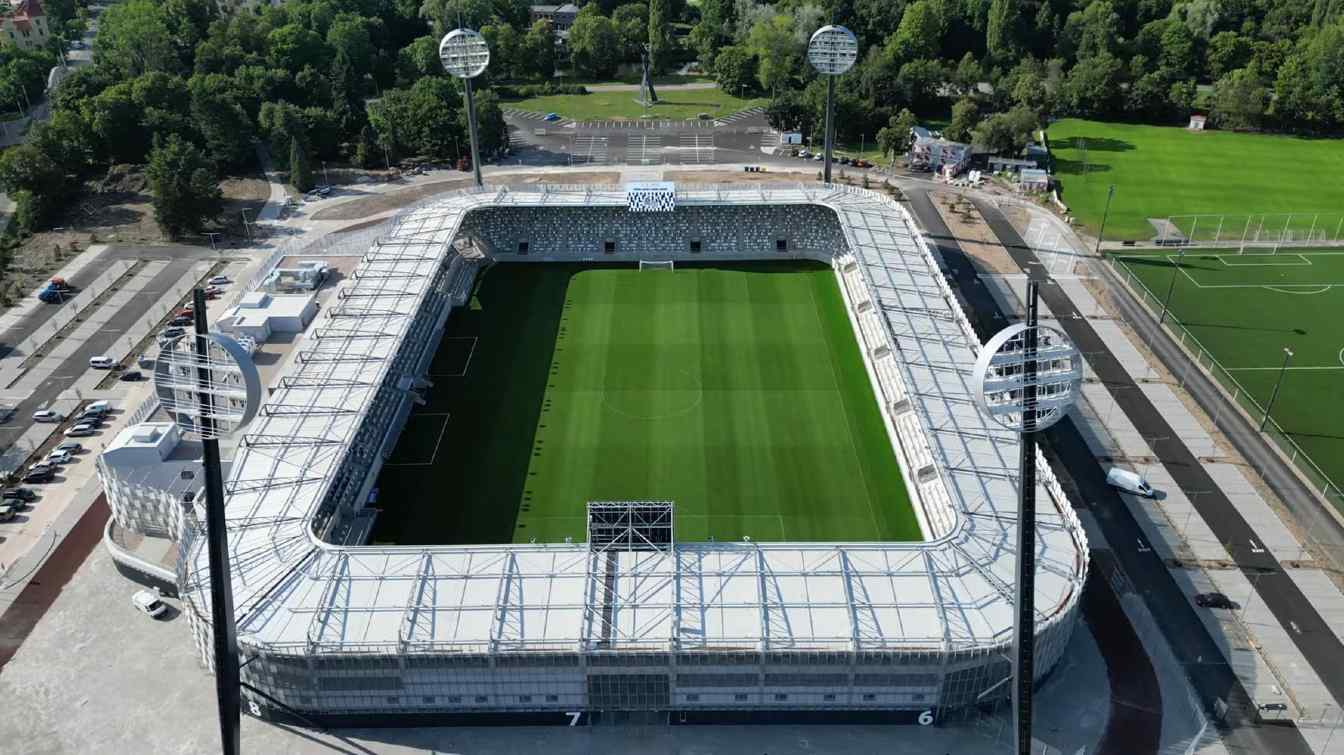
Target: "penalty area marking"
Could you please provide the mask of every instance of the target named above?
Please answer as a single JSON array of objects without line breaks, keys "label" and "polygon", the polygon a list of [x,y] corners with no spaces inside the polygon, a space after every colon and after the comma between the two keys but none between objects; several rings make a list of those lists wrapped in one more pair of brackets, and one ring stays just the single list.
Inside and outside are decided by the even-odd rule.
[{"label": "penalty area marking", "polygon": [[[1200,255],[1204,256],[1214,256],[1227,267],[1263,267],[1308,266],[1315,264],[1300,253],[1287,253],[1282,255],[1274,254],[1219,255]],[[1268,257],[1274,259],[1289,259],[1295,257],[1301,261],[1295,262],[1241,262],[1235,263],[1227,261],[1229,256],[1237,258],[1258,257]]]},{"label": "penalty area marking", "polygon": [[414,414],[407,420],[422,417],[441,417],[443,418],[440,430],[437,437],[433,451],[429,460],[424,462],[383,463],[385,467],[432,466],[436,461],[438,452],[450,417],[450,413],[432,413]]},{"label": "penalty area marking", "polygon": [[441,339],[446,341],[450,340],[461,341],[470,340],[471,344],[467,358],[460,372],[452,373],[430,373],[429,377],[433,378],[440,377],[464,377],[467,373],[477,345],[480,339],[475,336],[446,336]]},{"label": "penalty area marking", "polygon": [[[1224,284],[1205,284],[1198,281],[1186,270],[1184,265],[1178,263],[1179,257],[1172,255],[1166,255],[1165,259],[1178,269],[1197,289],[1264,289],[1286,294],[1303,295],[1312,295],[1326,292],[1335,286],[1342,286],[1344,282],[1323,283],[1319,282],[1297,283],[1246,283]],[[1285,289],[1315,289],[1303,291],[1287,290]]]}]

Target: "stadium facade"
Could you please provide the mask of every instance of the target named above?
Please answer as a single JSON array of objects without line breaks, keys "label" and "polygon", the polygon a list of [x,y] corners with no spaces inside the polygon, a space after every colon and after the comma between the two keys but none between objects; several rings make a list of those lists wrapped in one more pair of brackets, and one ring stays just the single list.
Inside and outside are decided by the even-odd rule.
[{"label": "stadium facade", "polygon": [[[925,722],[1007,694],[1012,639],[1017,437],[984,418],[972,400],[971,371],[980,343],[906,209],[872,191],[826,186],[677,186],[673,197],[635,199],[623,187],[543,186],[448,193],[397,215],[310,327],[235,451],[226,481],[230,553],[246,707],[253,715],[303,721],[355,723],[541,718],[575,722],[590,714],[665,714],[683,718],[864,712]],[[582,543],[408,547],[356,545],[371,487],[427,383],[426,372],[451,311],[467,303],[476,275],[489,264],[637,260],[739,260],[809,258],[832,265],[926,541],[914,543],[659,542],[658,547],[631,548],[629,537]],[[1048,464],[1038,456],[1037,675],[1048,675],[1070,641],[1088,568],[1086,538]],[[99,463],[116,520],[128,528],[145,521],[178,530],[178,586],[203,664],[211,663],[208,577],[199,503],[184,506],[121,466]],[[437,490],[425,505],[472,504]]]}]

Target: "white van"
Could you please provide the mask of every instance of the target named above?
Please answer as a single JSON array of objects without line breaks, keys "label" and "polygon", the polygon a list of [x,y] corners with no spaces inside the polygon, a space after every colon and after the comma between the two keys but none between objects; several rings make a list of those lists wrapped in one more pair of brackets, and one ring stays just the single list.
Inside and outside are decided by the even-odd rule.
[{"label": "white van", "polygon": [[89,359],[89,366],[96,369],[109,369],[114,366],[115,362],[114,360],[107,356],[94,356]]},{"label": "white van", "polygon": [[1109,485],[1133,494],[1151,498],[1154,494],[1154,490],[1141,476],[1134,472],[1116,467],[1112,467],[1107,473],[1106,481]]}]

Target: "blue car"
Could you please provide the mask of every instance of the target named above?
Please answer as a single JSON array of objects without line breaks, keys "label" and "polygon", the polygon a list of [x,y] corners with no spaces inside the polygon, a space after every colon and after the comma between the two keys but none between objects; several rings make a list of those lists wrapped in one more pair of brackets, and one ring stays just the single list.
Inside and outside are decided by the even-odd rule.
[{"label": "blue car", "polygon": [[543,119],[544,121],[549,122],[554,122],[560,120],[560,116],[556,113],[552,112],[546,114]]}]

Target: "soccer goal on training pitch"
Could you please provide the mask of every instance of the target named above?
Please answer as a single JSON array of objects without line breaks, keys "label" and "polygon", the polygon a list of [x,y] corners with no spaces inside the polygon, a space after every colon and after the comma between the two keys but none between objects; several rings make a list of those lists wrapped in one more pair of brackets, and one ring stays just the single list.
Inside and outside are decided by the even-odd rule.
[{"label": "soccer goal on training pitch", "polygon": [[639,263],[639,271],[650,270],[675,270],[675,264],[673,260],[664,261],[647,261],[641,260]]}]

